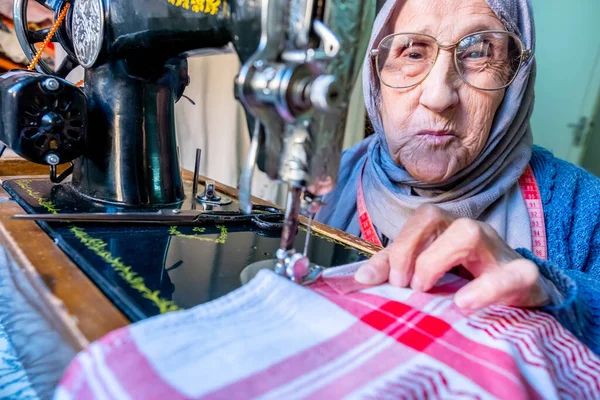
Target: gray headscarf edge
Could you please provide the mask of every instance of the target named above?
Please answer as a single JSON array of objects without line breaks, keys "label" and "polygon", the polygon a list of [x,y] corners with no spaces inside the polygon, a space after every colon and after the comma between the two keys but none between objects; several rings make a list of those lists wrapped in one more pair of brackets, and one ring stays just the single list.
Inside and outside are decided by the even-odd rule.
[{"label": "gray headscarf edge", "polygon": [[[533,86],[535,79],[535,62],[533,58],[520,72],[514,83],[507,89],[503,103],[496,114],[496,120],[486,147],[475,162],[455,176],[451,178],[452,182],[444,182],[439,185],[445,187],[454,182],[465,178],[482,162],[487,161],[486,165],[492,164],[490,159],[493,148],[497,143],[500,135],[509,129],[494,129],[497,128],[507,128],[505,124],[501,124],[499,116],[506,116],[511,114],[510,108],[517,104],[522,108],[527,106],[527,116],[521,123],[528,125],[521,127],[520,131],[525,133],[528,141],[532,142],[529,126],[529,117],[533,109],[533,89],[529,100],[525,94],[529,86]],[[402,6],[405,0],[387,0],[379,12],[374,23],[366,57],[363,64],[363,90],[366,109],[375,132],[379,136],[383,146],[387,148],[384,136],[380,113],[380,88],[372,60],[369,54],[371,50],[376,48],[381,39],[392,32],[388,23],[395,9]],[[530,0],[485,0],[490,7],[508,30],[519,35],[526,48],[535,51],[535,31]],[[418,184],[407,176],[407,183]],[[517,114],[514,108],[512,114]]]},{"label": "gray headscarf edge", "polygon": [[[378,82],[369,53],[388,32],[388,22],[395,8],[402,5],[405,0],[388,0],[380,11],[375,21],[363,69],[363,87],[366,108],[375,131],[374,138],[369,138],[348,151],[343,157],[338,189],[327,198],[328,205],[319,213],[318,220],[356,235],[360,235],[356,205],[356,182],[362,178],[368,210],[379,233],[391,238],[395,237],[405,221],[418,206],[424,203],[436,204],[457,216],[486,220],[513,246],[531,247],[527,213],[518,188],[518,180],[531,157],[532,139],[529,121],[533,108],[535,73],[535,64],[533,60],[526,64],[506,92],[502,103],[497,111],[488,141],[482,152],[474,162],[447,181],[437,185],[426,185],[417,181],[391,161],[379,112],[379,91]],[[530,0],[485,0],[508,30],[517,34],[528,49],[535,50],[535,33]],[[424,196],[413,195],[410,188],[419,190]]]}]

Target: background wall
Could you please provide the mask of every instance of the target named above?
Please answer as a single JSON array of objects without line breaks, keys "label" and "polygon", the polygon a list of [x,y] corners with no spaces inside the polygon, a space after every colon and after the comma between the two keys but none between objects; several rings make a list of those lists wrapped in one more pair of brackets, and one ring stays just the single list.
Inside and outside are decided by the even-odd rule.
[{"label": "background wall", "polygon": [[[600,89],[600,0],[574,0],[567,2],[560,0],[532,0],[537,34],[537,46],[535,53],[538,69],[535,91],[536,91],[535,109],[532,118],[532,126],[535,143],[552,150],[556,156],[580,164],[590,135],[598,136],[599,132],[592,124],[597,109],[596,105]],[[579,127],[582,117],[586,119]]]}]

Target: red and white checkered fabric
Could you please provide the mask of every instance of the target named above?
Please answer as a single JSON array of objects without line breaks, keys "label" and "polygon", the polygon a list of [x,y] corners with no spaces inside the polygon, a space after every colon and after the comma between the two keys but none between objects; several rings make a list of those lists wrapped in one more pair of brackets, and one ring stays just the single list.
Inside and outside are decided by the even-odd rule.
[{"label": "red and white checkered fabric", "polygon": [[264,270],[247,285],[223,298],[195,308],[150,319],[109,334],[78,355],[68,369],[56,392],[56,399],[172,399],[195,398],[218,399],[290,399],[303,398],[326,399],[421,399],[425,398],[472,399],[549,399],[566,398],[591,399],[600,397],[600,360],[550,316],[540,312],[496,306],[466,316],[453,304],[452,295],[466,281],[448,274],[430,293],[424,294],[385,285],[368,288],[355,285],[350,275],[357,266],[350,266],[328,273],[327,277],[308,288],[296,285]]}]

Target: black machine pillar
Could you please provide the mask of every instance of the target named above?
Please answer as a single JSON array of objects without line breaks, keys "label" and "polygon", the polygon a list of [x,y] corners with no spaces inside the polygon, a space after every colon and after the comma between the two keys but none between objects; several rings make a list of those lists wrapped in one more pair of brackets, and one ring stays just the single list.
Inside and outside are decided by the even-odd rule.
[{"label": "black machine pillar", "polygon": [[187,62],[183,59],[174,57],[145,78],[133,76],[125,60],[117,60],[86,70],[85,91],[89,103],[88,120],[84,156],[76,160],[72,181],[73,186],[84,195],[107,202],[130,206],[159,206],[181,202],[184,195],[179,165],[174,122],[174,103],[180,96],[187,82]]}]

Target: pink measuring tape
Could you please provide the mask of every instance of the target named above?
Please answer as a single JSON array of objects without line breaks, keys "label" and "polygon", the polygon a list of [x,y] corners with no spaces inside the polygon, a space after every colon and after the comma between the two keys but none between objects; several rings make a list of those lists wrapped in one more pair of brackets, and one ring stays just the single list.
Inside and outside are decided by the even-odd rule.
[{"label": "pink measuring tape", "polygon": [[[525,170],[519,181],[519,185],[529,214],[532,240],[532,252],[538,257],[542,259],[547,259],[547,243],[545,223],[541,198],[537,183],[531,167],[528,164]],[[362,238],[371,243],[383,247],[372,222],[366,206],[362,184],[362,172],[358,180],[357,199],[357,207]]]},{"label": "pink measuring tape", "polygon": [[362,238],[367,241],[378,246],[383,247],[383,246],[377,234],[368,212],[365,201],[363,189],[362,184],[362,180],[364,169],[364,165],[358,180],[357,197],[357,208],[360,226],[361,234]]},{"label": "pink measuring tape", "polygon": [[547,242],[545,222],[541,197],[537,183],[531,166],[528,164],[525,170],[519,181],[519,185],[529,214],[530,220],[532,243],[532,252],[538,257],[545,260],[548,256],[547,249]]}]

